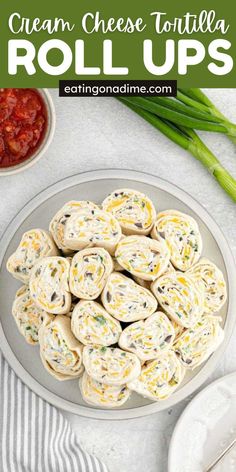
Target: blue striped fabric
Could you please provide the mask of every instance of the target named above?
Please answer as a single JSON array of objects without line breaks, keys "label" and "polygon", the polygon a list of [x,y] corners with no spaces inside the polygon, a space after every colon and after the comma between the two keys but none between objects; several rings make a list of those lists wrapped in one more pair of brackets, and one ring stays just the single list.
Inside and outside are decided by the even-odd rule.
[{"label": "blue striped fabric", "polygon": [[106,466],[95,457],[88,454],[81,447],[75,434],[72,430],[68,422],[59,411],[36,395],[23,384],[10,367],[0,352],[0,472],[108,472]]}]

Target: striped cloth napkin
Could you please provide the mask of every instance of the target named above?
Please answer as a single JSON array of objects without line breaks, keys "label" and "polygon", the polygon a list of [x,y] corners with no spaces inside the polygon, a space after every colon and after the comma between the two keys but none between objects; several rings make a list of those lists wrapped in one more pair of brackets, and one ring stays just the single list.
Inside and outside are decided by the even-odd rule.
[{"label": "striped cloth napkin", "polygon": [[95,457],[88,454],[81,447],[75,434],[72,430],[68,422],[59,411],[36,395],[24,385],[9,366],[0,352],[0,472],[108,472],[106,466]]}]

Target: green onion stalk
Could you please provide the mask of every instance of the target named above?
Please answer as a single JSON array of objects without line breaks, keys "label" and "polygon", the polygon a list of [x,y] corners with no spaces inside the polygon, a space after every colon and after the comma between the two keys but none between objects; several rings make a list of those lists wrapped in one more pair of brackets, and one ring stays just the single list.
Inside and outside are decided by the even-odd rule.
[{"label": "green onion stalk", "polygon": [[185,104],[180,103],[174,99],[162,97],[150,97],[146,98],[140,97],[125,97],[125,100],[130,102],[133,104],[162,118],[172,122],[178,125],[184,126],[188,128],[213,132],[220,132],[236,139],[236,125],[219,116],[213,115],[208,111],[200,110]]},{"label": "green onion stalk", "polygon": [[[119,97],[119,100],[161,132],[167,137],[184,149],[188,151],[207,168],[207,170],[211,173],[218,183],[231,198],[236,202],[236,181],[222,165],[216,157],[204,143],[196,133],[192,127],[188,127],[186,118],[182,119],[178,122],[170,121],[170,114],[165,112],[165,117],[162,109],[157,117],[157,108],[149,105],[144,109],[143,100],[150,101],[142,98],[143,97]],[[211,131],[216,131],[215,127],[212,127]],[[218,122],[211,122],[211,126],[213,123],[217,124]],[[195,128],[199,130],[204,128]],[[206,122],[208,125],[208,120]]]},{"label": "green onion stalk", "polygon": [[177,99],[181,102],[188,106],[187,107],[192,109],[196,109],[201,112],[210,114],[214,117],[224,122],[229,131],[228,135],[229,135],[231,140],[236,144],[236,138],[234,134],[235,124],[231,122],[222,113],[204,93],[201,89],[195,88],[189,89],[178,89],[177,94]]}]

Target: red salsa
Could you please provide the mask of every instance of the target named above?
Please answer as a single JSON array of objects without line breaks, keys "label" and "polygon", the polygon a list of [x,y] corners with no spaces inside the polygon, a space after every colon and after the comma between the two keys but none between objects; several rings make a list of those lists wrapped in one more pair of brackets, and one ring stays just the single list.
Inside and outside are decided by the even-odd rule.
[{"label": "red salsa", "polygon": [[38,91],[34,89],[26,89],[8,88],[6,89],[0,89],[0,167],[10,167],[18,164],[32,156],[38,148],[41,143],[45,133],[47,124],[47,113],[44,101]]}]

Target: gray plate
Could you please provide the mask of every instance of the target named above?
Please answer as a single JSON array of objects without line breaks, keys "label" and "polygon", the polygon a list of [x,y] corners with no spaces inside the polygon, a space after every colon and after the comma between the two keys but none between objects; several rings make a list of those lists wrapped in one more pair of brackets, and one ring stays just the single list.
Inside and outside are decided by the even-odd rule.
[{"label": "gray plate", "polygon": [[[34,391],[46,400],[56,406],[79,415],[103,419],[122,419],[142,416],[168,408],[182,400],[202,385],[202,384],[214,370],[226,347],[233,329],[235,317],[236,273],[232,255],[225,239],[219,228],[207,212],[191,197],[183,191],[168,182],[151,175],[133,171],[117,170],[101,170],[88,172],[70,177],[59,182],[40,193],[23,208],[9,225],[1,240],[0,249],[1,276],[0,295],[0,336],[1,348],[6,358],[19,377]],[[153,403],[133,393],[128,403],[116,410],[104,410],[86,405],[81,398],[77,380],[62,382],[57,381],[45,371],[40,361],[38,348],[27,345],[18,331],[11,313],[11,308],[15,293],[20,284],[8,274],[5,268],[7,259],[16,248],[23,233],[31,228],[38,227],[47,229],[51,218],[66,201],[73,200],[91,200],[97,202],[101,202],[107,194],[115,189],[124,187],[134,188],[147,194],[153,201],[158,211],[172,208],[188,213],[197,220],[203,239],[203,254],[216,263],[222,270],[226,279],[228,287],[228,302],[223,308],[220,313],[224,321],[225,333],[225,340],[221,346],[203,366],[186,375],[184,382],[178,390],[168,399],[159,403]]]}]

